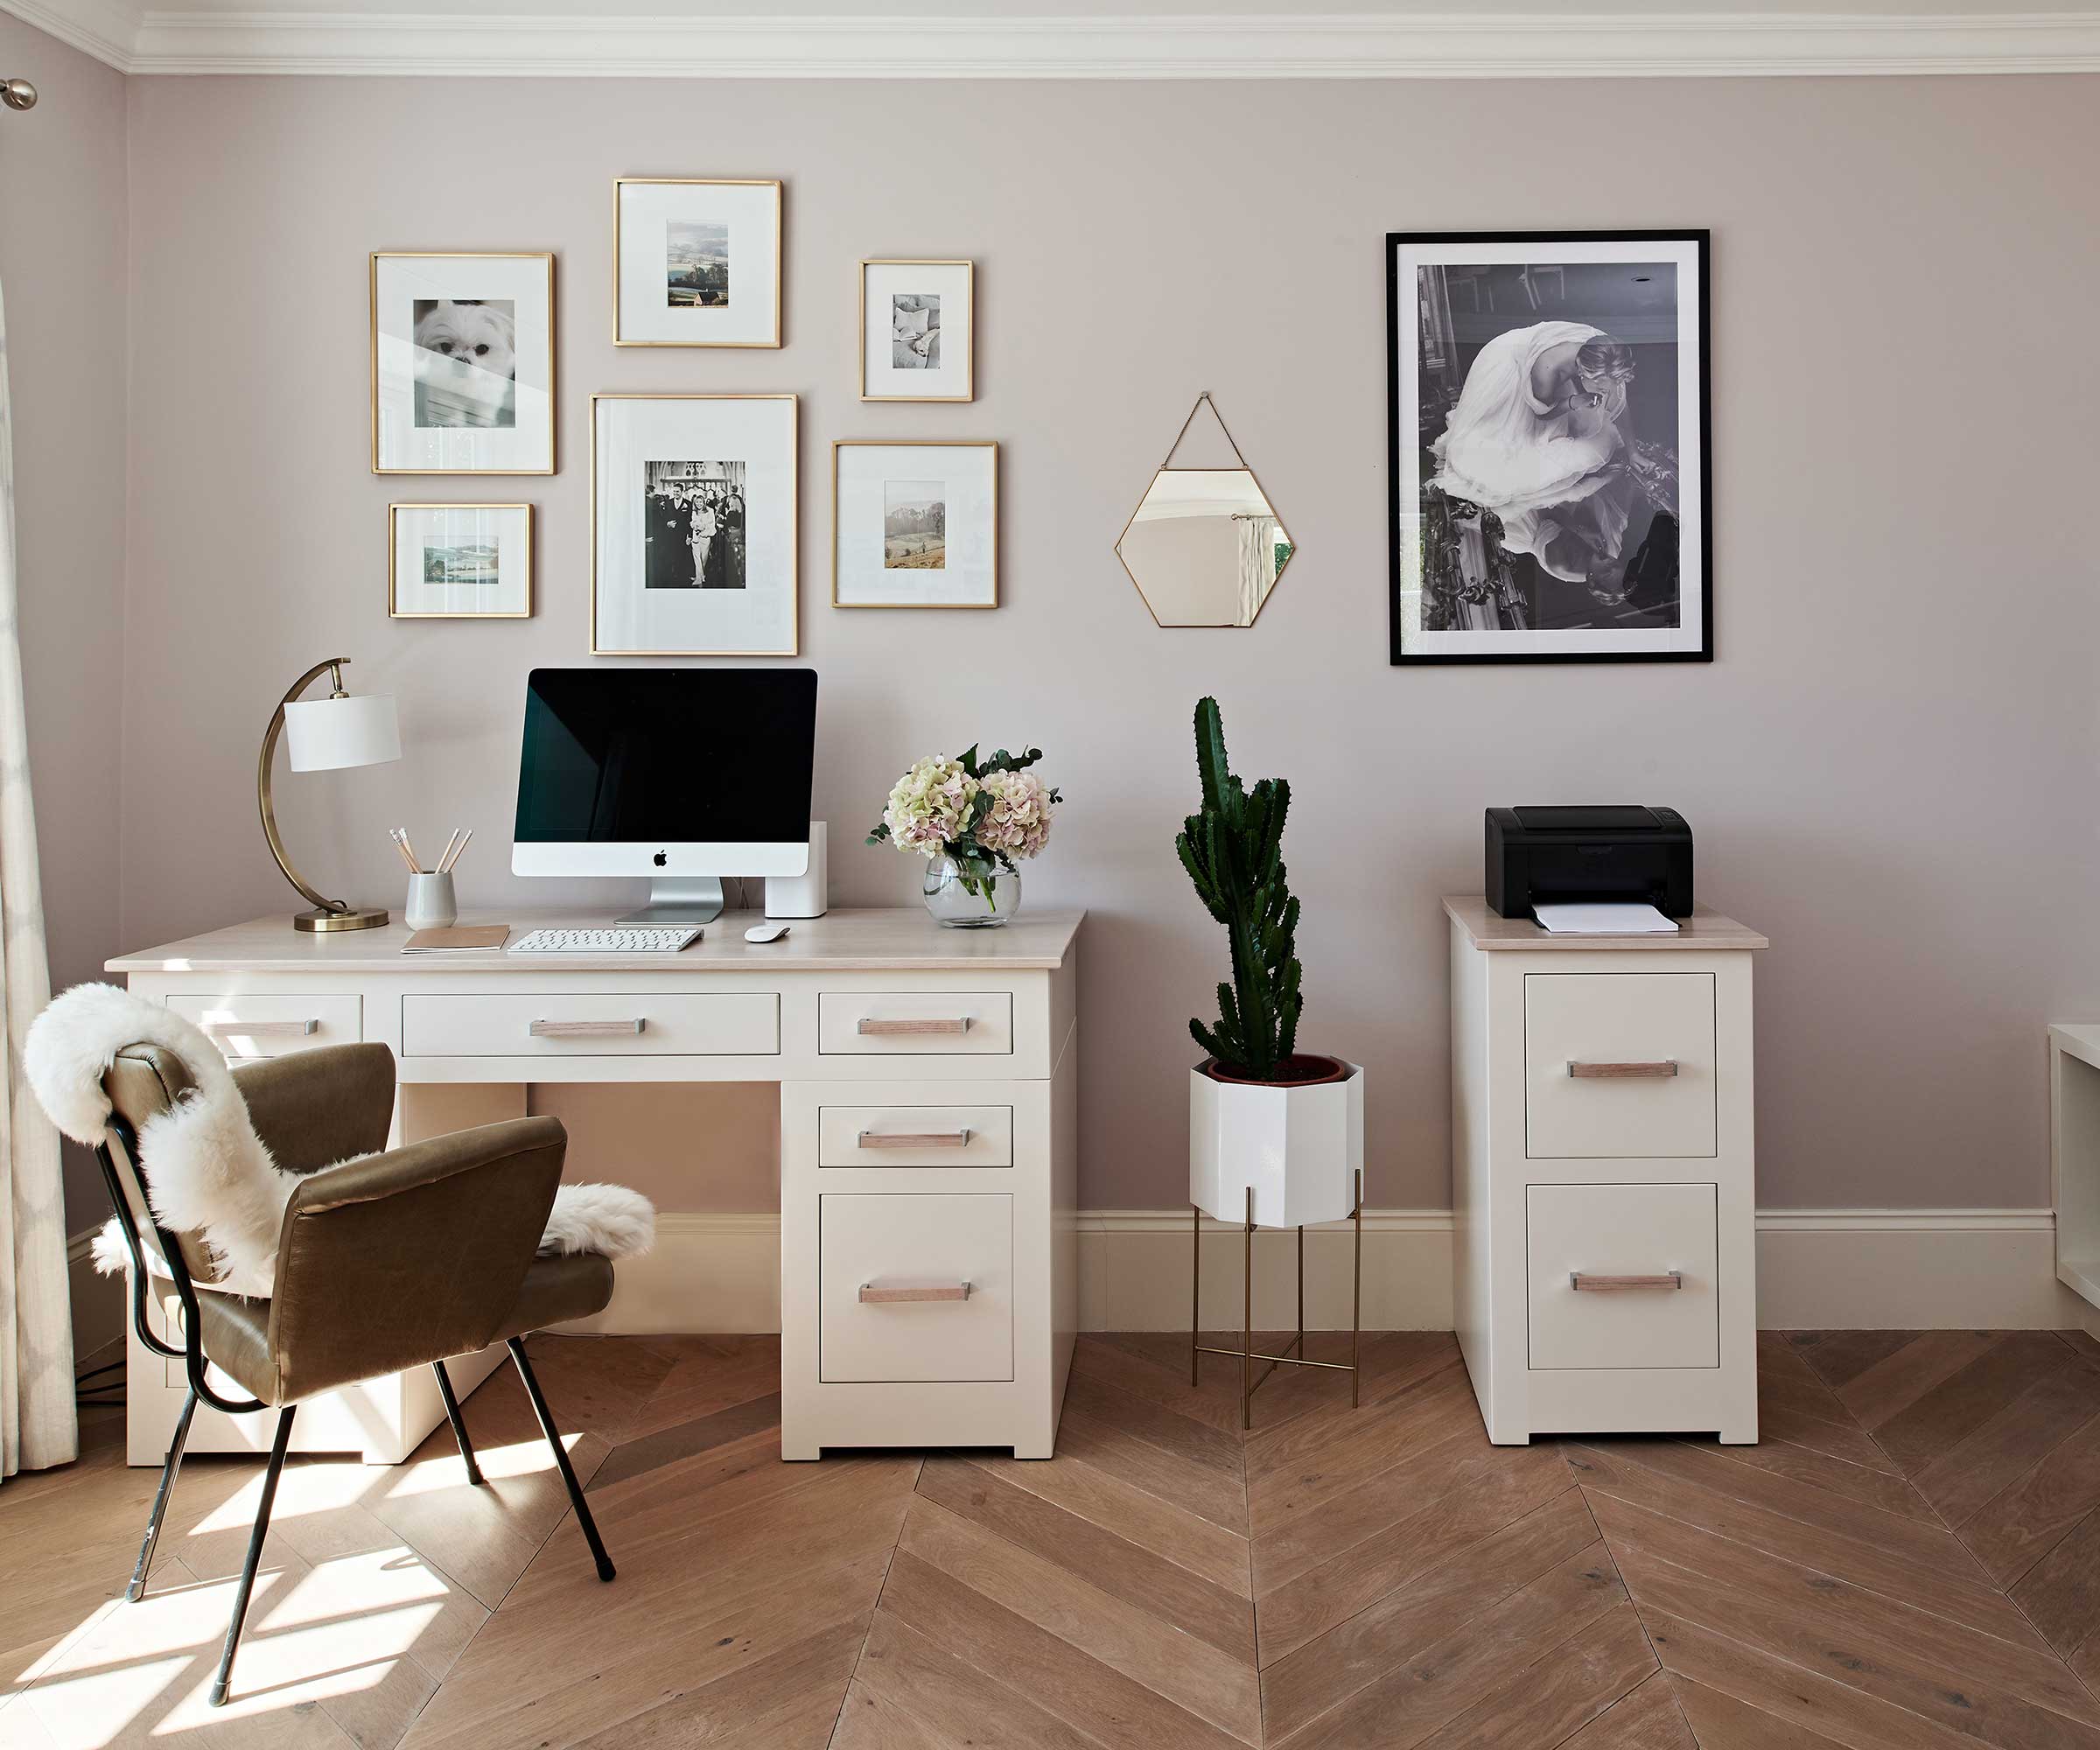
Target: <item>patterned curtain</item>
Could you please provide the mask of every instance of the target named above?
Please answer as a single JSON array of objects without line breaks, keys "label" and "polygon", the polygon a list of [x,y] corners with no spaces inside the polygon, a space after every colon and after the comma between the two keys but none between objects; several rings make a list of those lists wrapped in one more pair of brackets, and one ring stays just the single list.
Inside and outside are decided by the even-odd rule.
[{"label": "patterned curtain", "polygon": [[1279,524],[1273,515],[1241,514],[1234,516],[1238,536],[1239,625],[1250,626],[1275,579],[1275,551]]},{"label": "patterned curtain", "polygon": [[10,411],[8,397],[4,306],[0,306],[0,1018],[4,1018],[6,1074],[0,1086],[0,1477],[67,1462],[78,1454],[60,1159],[57,1133],[25,1084],[20,1051],[29,1026],[50,998],[29,766],[18,629]]}]

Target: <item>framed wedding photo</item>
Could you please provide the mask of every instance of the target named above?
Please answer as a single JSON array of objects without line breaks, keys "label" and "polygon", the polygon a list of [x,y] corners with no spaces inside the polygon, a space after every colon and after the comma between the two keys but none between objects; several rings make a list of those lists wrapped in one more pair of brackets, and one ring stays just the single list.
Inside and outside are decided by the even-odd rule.
[{"label": "framed wedding photo", "polygon": [[863,402],[970,402],[974,397],[974,263],[970,261],[864,260],[860,262],[859,341]]},{"label": "framed wedding photo", "polygon": [[1712,661],[1709,382],[1709,233],[1705,230],[1559,233],[1389,234],[1387,244],[1391,662]]},{"label": "framed wedding photo", "polygon": [[605,655],[793,655],[797,654],[797,398],[794,395],[598,394],[592,401],[592,654]]},{"label": "framed wedding photo", "polygon": [[532,612],[533,508],[530,504],[398,503],[388,506],[388,613],[393,618],[523,619]]},{"label": "framed wedding photo", "polygon": [[879,441],[837,440],[833,444],[833,604],[835,607],[990,608],[998,606],[998,444],[985,440]]},{"label": "framed wedding photo", "polygon": [[373,468],[374,473],[552,473],[555,470],[553,334],[553,256],[550,254],[459,254],[376,252],[370,258]]},{"label": "framed wedding photo", "polygon": [[782,186],[780,181],[623,178],[614,180],[614,343],[619,346],[767,347],[781,346]]}]

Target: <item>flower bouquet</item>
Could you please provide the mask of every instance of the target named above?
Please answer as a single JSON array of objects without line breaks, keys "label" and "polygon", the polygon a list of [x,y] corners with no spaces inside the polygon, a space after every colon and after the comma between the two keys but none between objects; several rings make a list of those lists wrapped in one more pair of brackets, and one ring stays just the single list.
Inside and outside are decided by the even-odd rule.
[{"label": "flower bouquet", "polygon": [[1004,749],[981,760],[975,745],[958,756],[921,758],[899,780],[890,793],[882,820],[867,836],[868,844],[889,843],[929,859],[922,891],[930,913],[943,925],[967,928],[1004,924],[1018,906],[1020,882],[1016,859],[1037,856],[1046,843],[1054,807],[1062,801],[1060,791],[1046,786],[1032,768],[1043,756],[1037,747],[1016,755]]}]

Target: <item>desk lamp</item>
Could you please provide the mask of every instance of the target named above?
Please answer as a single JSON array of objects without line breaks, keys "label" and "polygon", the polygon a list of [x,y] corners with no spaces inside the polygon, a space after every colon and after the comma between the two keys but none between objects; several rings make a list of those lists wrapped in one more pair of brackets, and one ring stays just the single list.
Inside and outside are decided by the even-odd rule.
[{"label": "desk lamp", "polygon": [[[315,908],[293,915],[292,927],[301,932],[332,932],[382,927],[389,921],[384,908],[352,906],[347,902],[326,898],[298,873],[290,861],[276,827],[272,798],[272,767],[280,734],[287,738],[290,766],[296,772],[346,768],[390,762],[402,757],[395,700],[391,696],[350,696],[343,689],[340,669],[350,659],[332,657],[309,669],[285,694],[270,719],[261,750],[258,768],[258,805],[267,843],[284,876]],[[300,702],[300,694],[326,670],[331,676],[332,690],[326,700]]]}]

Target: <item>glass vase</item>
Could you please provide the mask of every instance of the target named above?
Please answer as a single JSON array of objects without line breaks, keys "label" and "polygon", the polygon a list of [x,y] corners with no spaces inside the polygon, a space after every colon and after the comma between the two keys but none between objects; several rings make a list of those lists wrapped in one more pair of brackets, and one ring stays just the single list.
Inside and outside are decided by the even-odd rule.
[{"label": "glass vase", "polygon": [[1008,922],[1020,906],[1021,886],[1019,876],[995,867],[990,875],[980,877],[967,872],[956,859],[942,854],[929,860],[921,889],[927,908],[937,922],[945,927],[962,928],[999,927]]}]

